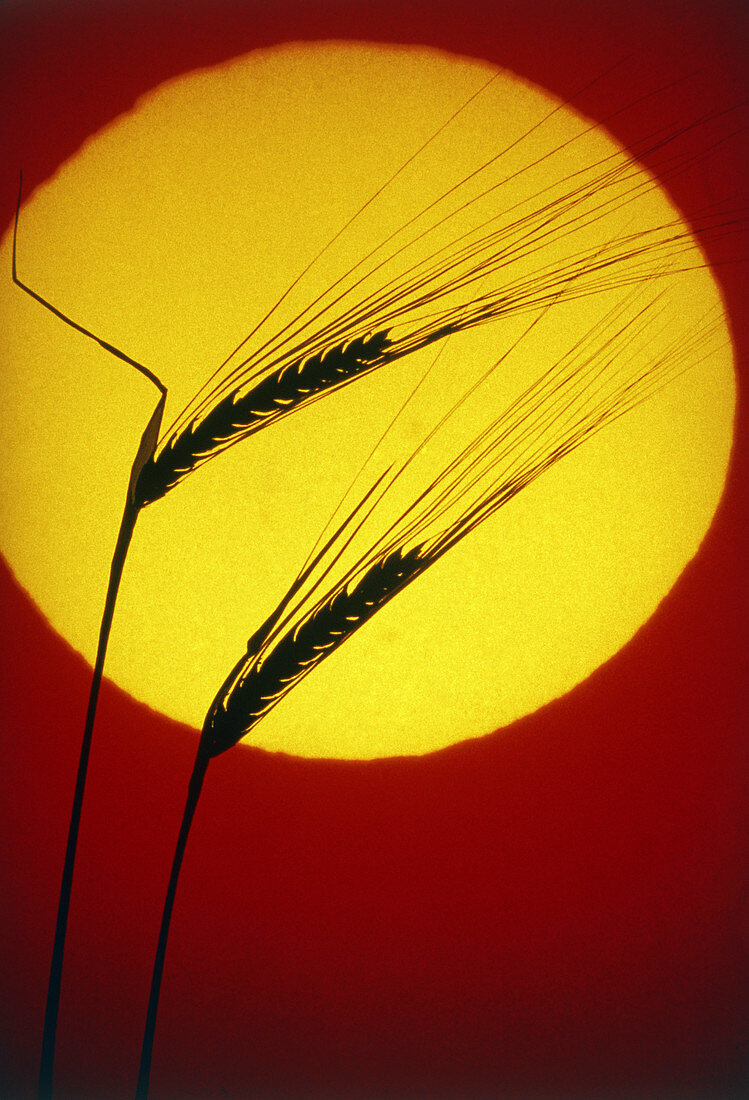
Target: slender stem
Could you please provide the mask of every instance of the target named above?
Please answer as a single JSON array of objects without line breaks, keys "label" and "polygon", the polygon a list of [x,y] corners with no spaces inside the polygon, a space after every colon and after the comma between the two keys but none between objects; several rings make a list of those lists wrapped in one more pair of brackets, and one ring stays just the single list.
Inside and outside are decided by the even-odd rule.
[{"label": "slender stem", "polygon": [[110,575],[100,628],[97,652],[90,692],[69,827],[60,892],[45,1013],[39,1083],[39,1100],[47,1100],[51,1097],[56,1031],[59,1007],[64,951],[79,828],[97,703],[116,600],[125,560],[139,511],[128,492],[117,541],[111,564]]},{"label": "slender stem", "polygon": [[188,792],[181,826],[176,845],[171,872],[166,894],[153,970],[136,1094],[136,1100],[146,1100],[148,1093],[152,1055],[160,990],[172,913],[182,861],[191,825],[210,758],[207,754],[199,749],[188,787]]},{"label": "slender stem", "polygon": [[23,186],[22,173],[19,173],[19,186],[14,225],[12,252],[12,277],[14,284],[70,327],[97,343],[101,348],[137,370],[157,387],[161,396],[141,438],[132,468],[125,506],[110,570],[110,576],[100,628],[96,659],[91,686],[72,808],[61,884],[45,1013],[39,1081],[39,1100],[51,1099],[57,1022],[58,1017],[64,952],[78,835],[95,717],[110,631],[123,569],[140,508],[136,498],[138,476],[155,451],[168,390],[153,372],[69,317],[21,280],[17,271],[17,238]]}]

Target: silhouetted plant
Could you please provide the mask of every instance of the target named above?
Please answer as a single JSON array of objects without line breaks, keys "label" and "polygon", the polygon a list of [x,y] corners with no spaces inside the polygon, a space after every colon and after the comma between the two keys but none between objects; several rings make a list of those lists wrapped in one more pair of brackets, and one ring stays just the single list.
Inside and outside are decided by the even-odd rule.
[{"label": "silhouetted plant", "polygon": [[[629,295],[464,447],[349,567],[335,569],[356,535],[423,448],[423,443],[395,470],[391,467],[370,486],[334,533],[304,566],[275,610],[251,636],[246,649],[225,680],[206,715],[191,778],[167,890],[153,972],[137,1091],[138,1100],[147,1096],[161,982],[177,884],[190,828],[210,761],[238,744],[292,689],[409,584],[535,480],[593,436],[648,399],[690,367],[720,350],[721,320],[716,311],[702,319],[682,341],[674,342],[656,359],[648,349],[662,316],[658,296],[644,307],[633,309],[637,295]],[[465,399],[465,394],[429,436],[434,436]],[[483,383],[508,356],[509,351],[484,375]]]},{"label": "silhouetted plant", "polygon": [[[709,240],[732,231],[734,219],[718,207],[697,213],[688,232],[678,220],[575,248],[576,236],[624,209],[694,163],[695,153],[677,149],[682,134],[713,122],[710,114],[686,128],[662,129],[542,187],[516,203],[502,205],[502,187],[608,121],[592,125],[463,202],[461,188],[490,169],[565,105],[556,106],[534,127],[447,190],[380,243],[289,321],[242,358],[242,351],[320,257],[403,170],[487,87],[491,79],[440,127],[357,212],[302,271],[273,308],[209,378],[167,431],[161,431],[168,387],[152,371],[73,320],[19,278],[16,266],[21,187],[14,224],[12,277],[17,286],[64,322],[149,379],[159,391],[159,400],[144,431],[133,463],[101,621],[65,854],[45,1016],[39,1095],[50,1097],[65,940],[79,827],[98,698],[121,576],[139,514],[207,462],[241,440],[383,366],[458,333],[514,315],[546,309],[558,303],[642,282],[696,266],[693,239]],[[260,648],[239,664],[202,736],[199,762],[235,743],[227,732],[240,712],[254,721],[286,691],[278,685],[298,680],[355,628],[338,629],[340,616],[358,626],[474,526],[528,483],[519,473],[438,542],[404,552],[397,539],[386,553],[381,546],[342,587],[325,593],[314,613],[297,625],[295,637],[280,634],[280,615],[258,635]],[[429,243],[468,210],[480,211],[482,203],[495,203],[489,214],[435,248]],[[589,425],[577,442],[563,441],[545,455],[533,478],[593,432]],[[662,156],[657,181],[644,174],[627,154],[635,158]],[[544,260],[544,249],[568,239],[571,247],[562,260]],[[330,638],[320,650],[315,633]],[[601,425],[613,417],[613,406],[604,413]],[[305,581],[296,578],[289,600]],[[307,655],[299,666],[299,645]]]}]

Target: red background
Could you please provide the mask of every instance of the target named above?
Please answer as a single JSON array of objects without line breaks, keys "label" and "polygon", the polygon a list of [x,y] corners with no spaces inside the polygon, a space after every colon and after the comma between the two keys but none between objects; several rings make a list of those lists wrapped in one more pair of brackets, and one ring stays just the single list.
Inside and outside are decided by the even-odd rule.
[{"label": "red background", "polygon": [[[222,756],[210,769],[188,847],[167,958],[152,1076],[153,1096],[596,1096],[632,1089],[647,1096],[725,1095],[740,1088],[740,989],[745,972],[740,902],[745,830],[745,759],[740,742],[742,585],[739,550],[746,481],[745,404],[727,493],[703,548],[657,613],[622,652],[570,695],[501,733],[424,758],[366,763],[311,762],[241,749]],[[615,119],[609,128],[624,142],[661,123],[741,100],[747,28],[740,3],[560,3],[556,0],[334,3],[135,0],[73,3],[6,3],[0,13],[3,106],[0,214],[9,224],[20,166],[28,193],[89,135],[152,86],[179,72],[285,39],[348,37],[431,44],[500,62],[565,97],[616,61],[626,62],[580,102],[596,118],[677,76],[698,71],[693,79]],[[196,737],[105,684],[95,736],[79,849],[64,976],[56,1076],[59,1095],[109,1097],[132,1093],[160,910]],[[89,680],[88,668],[49,627],[3,566],[4,652],[2,658],[2,972],[0,1077],[3,1097],[33,1094],[62,858]],[[687,214],[745,182],[745,142],[735,141],[702,169],[676,180],[671,191]],[[745,266],[725,265],[719,269],[741,362],[746,370]]]}]

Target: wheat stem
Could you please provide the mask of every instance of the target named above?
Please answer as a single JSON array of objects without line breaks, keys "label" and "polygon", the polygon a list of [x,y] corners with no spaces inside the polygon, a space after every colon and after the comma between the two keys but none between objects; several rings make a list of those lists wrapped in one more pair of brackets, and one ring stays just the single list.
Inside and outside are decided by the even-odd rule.
[{"label": "wheat stem", "polygon": [[148,1094],[152,1056],[160,990],[172,913],[181,866],[190,829],[210,758],[200,746],[189,783],[186,802],[181,825],[175,849],[165,900],[155,958],[147,1013],[136,1094],[136,1100],[145,1100]]},{"label": "wheat stem", "polygon": [[59,898],[44,1020],[38,1091],[40,1100],[50,1100],[52,1089],[56,1038],[67,927],[81,815],[99,693],[117,597],[126,558],[140,509],[135,496],[136,485],[144,466],[151,458],[157,442],[167,395],[167,388],[152,371],[75,321],[22,281],[17,273],[17,236],[23,188],[23,176],[19,172],[19,187],[15,214],[12,247],[12,280],[16,286],[68,326],[96,343],[105,351],[134,368],[156,386],[160,394],[159,400],[141,437],[132,466],[121,523],[110,567],[110,574],[100,628],[69,825]]},{"label": "wheat stem", "polygon": [[47,1100],[51,1097],[57,1023],[59,1008],[64,952],[79,830],[96,709],[116,601],[125,560],[137,518],[138,512],[128,492],[117,541],[111,564],[110,575],[100,628],[97,652],[90,692],[70,820],[61,884],[45,1013],[39,1082],[39,1100]]}]

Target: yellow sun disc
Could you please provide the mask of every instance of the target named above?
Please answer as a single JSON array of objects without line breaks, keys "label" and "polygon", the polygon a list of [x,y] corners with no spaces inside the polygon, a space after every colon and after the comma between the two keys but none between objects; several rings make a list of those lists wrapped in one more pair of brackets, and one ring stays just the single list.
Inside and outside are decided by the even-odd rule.
[{"label": "yellow sun disc", "polygon": [[[598,127],[507,71],[481,90],[495,71],[485,64],[427,49],[326,42],[267,50],[163,84],[86,144],[22,207],[18,238],[18,276],[60,310],[154,371],[168,387],[165,427],[330,240],[334,239],[246,347],[249,354],[398,229],[381,258],[413,241],[362,286],[362,294],[469,233],[486,232],[536,210],[609,164],[629,197],[574,234],[552,223],[537,254],[517,235],[502,276],[508,282],[667,223],[688,232],[664,192]],[[253,745],[306,756],[360,758],[423,753],[493,731],[570,690],[626,643],[655,610],[700,545],[720,498],[729,457],[735,392],[731,350],[719,291],[695,243],[684,253],[650,260],[660,298],[646,354],[691,348],[680,377],[543,475],[391,602],[302,682],[250,734]],[[143,511],[138,521],[117,606],[106,671],[119,685],[148,705],[196,727],[254,630],[279,602],[355,476],[434,358],[437,345],[387,366],[226,451]],[[147,380],[48,313],[5,278],[2,283],[1,548],[17,578],[60,634],[92,662],[110,563],[133,457],[157,395]],[[388,461],[406,456],[441,415],[518,339],[539,309],[505,317],[447,341],[436,365],[353,487],[350,505]],[[496,373],[485,401],[500,410],[623,300],[632,288],[611,286],[576,300],[559,299]],[[692,333],[702,317],[717,319],[718,338],[706,355]],[[5,234],[0,269],[10,273],[10,234]],[[443,458],[449,463],[456,440],[446,431]]]}]

